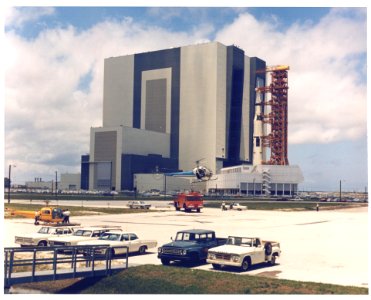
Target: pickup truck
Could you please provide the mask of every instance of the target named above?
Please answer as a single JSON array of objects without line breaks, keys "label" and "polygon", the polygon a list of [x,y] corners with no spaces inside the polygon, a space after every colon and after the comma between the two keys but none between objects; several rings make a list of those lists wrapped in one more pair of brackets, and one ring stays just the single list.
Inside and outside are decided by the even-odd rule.
[{"label": "pickup truck", "polygon": [[129,201],[128,203],[128,207],[131,209],[150,209],[151,205],[149,204],[147,204],[143,201]]},{"label": "pickup truck", "polygon": [[77,245],[78,242],[80,242],[88,240],[97,240],[103,233],[115,230],[121,230],[116,226],[109,227],[103,226],[105,227],[86,227],[80,228],[73,233],[73,234],[69,236],[59,237],[50,238],[48,242],[49,246],[73,246]]},{"label": "pickup truck", "polygon": [[[129,232],[111,231],[102,234],[97,240],[82,241],[77,243],[79,245],[109,245],[112,257],[117,254],[122,254],[126,253],[126,248],[118,248],[121,246],[128,246],[129,250],[129,253],[137,252],[140,254],[144,254],[148,249],[157,247],[157,240],[149,240],[139,239],[135,233]],[[98,250],[98,255],[99,254],[106,254],[100,251],[107,251],[102,248]]]},{"label": "pickup truck", "polygon": [[229,236],[226,244],[222,246],[216,247],[209,250],[208,255],[207,262],[212,264],[214,269],[219,269],[223,266],[228,266],[237,267],[243,271],[247,271],[252,265],[263,263],[267,263],[273,265],[276,263],[276,259],[281,255],[280,243],[272,241],[263,241],[259,238],[253,237],[245,237]]},{"label": "pickup truck", "polygon": [[53,226],[42,226],[37,232],[29,234],[19,235],[15,236],[15,243],[20,245],[22,247],[29,246],[33,246],[44,247],[48,245],[49,238],[56,237],[64,236],[65,237],[73,234],[74,230],[75,230],[73,226],[65,226],[61,227]]},{"label": "pickup truck", "polygon": [[206,261],[208,249],[214,247],[225,244],[227,240],[226,238],[217,238],[214,231],[209,230],[195,229],[192,230],[186,230],[177,232],[175,240],[172,239],[172,242],[164,245],[158,248],[158,257],[163,265],[169,265],[171,261],[191,262],[196,263]]}]

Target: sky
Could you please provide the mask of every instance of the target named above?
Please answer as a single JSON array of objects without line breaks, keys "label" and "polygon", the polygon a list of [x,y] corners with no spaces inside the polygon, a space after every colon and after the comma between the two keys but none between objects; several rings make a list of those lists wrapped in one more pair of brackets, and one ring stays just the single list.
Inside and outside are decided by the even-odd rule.
[{"label": "sky", "polygon": [[258,7],[206,6],[150,7],[148,3],[142,7],[124,6],[62,6],[28,5],[8,6],[3,8],[5,28],[3,40],[4,105],[4,177],[8,177],[9,164],[13,166],[11,175],[12,183],[23,184],[37,177],[47,181],[55,179],[55,173],[79,173],[81,155],[89,153],[90,127],[102,127],[103,65],[105,58],[213,41],[218,41],[226,45],[236,45],[244,50],[246,56],[262,58],[269,65],[290,65],[288,101],[289,135],[289,164],[300,166],[305,179],[298,189],[312,191],[337,191],[341,179],[343,191],[364,191],[368,184],[367,133],[367,9],[364,4],[357,7]]}]

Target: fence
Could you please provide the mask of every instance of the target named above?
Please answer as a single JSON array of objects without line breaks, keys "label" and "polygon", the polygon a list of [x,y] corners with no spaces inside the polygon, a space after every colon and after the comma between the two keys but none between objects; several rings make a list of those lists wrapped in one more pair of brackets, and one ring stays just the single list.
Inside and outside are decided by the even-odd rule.
[{"label": "fence", "polygon": [[[88,246],[69,246],[26,248],[4,248],[4,288],[8,288],[14,284],[35,282],[73,278],[101,276],[109,276],[114,272],[128,268],[128,254],[129,250],[127,246],[120,246],[113,249],[108,245],[90,245]],[[123,248],[125,253],[119,256],[114,254],[117,250]]]}]

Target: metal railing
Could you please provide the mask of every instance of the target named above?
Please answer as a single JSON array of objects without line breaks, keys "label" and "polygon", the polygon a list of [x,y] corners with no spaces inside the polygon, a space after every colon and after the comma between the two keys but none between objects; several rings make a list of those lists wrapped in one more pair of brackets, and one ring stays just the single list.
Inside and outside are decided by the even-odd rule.
[{"label": "metal railing", "polygon": [[[14,284],[73,278],[101,276],[109,276],[115,271],[128,268],[128,256],[129,250],[127,246],[121,246],[112,248],[108,245],[90,245],[88,246],[68,246],[46,247],[24,248],[4,248],[4,287],[7,288]],[[115,255],[115,251],[121,249],[125,249],[122,255]]]}]

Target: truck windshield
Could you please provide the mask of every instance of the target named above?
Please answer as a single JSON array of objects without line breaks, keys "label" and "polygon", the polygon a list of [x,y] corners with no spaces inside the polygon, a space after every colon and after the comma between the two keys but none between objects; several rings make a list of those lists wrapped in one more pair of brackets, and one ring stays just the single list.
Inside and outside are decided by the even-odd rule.
[{"label": "truck windshield", "polygon": [[202,233],[200,234],[196,233],[182,232],[178,232],[176,236],[176,241],[205,241],[213,238],[211,233]]},{"label": "truck windshield", "polygon": [[250,247],[252,246],[254,238],[237,237],[233,237],[229,236],[226,244],[229,245],[243,246]]},{"label": "truck windshield", "polygon": [[186,196],[186,200],[189,201],[199,201],[201,198],[197,196]]}]

